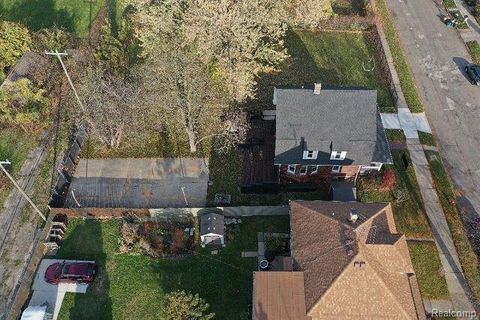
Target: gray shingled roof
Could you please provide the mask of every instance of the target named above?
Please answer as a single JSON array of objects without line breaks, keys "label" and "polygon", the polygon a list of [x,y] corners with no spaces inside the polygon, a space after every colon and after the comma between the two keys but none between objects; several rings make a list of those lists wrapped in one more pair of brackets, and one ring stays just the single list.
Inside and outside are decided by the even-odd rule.
[{"label": "gray shingled roof", "polygon": [[[275,164],[322,164],[347,165],[351,164],[368,165],[372,162],[392,163],[392,160],[383,126],[377,108],[377,90],[339,88],[335,89],[322,89],[320,94],[314,94],[312,89],[274,88],[274,103],[276,107],[276,131]],[[347,151],[347,158],[342,161],[330,161],[330,151]],[[303,150],[319,150],[317,160],[303,160]]]},{"label": "gray shingled roof", "polygon": [[219,214],[213,213],[209,213],[201,216],[200,221],[201,219],[200,231],[202,236],[203,235],[213,233],[213,234],[224,235],[224,216]]}]

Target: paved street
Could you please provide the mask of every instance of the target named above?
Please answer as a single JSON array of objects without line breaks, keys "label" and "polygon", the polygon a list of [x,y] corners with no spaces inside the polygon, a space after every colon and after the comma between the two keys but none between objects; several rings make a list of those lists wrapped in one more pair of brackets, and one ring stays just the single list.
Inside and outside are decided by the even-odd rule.
[{"label": "paved street", "polygon": [[480,214],[480,88],[471,85],[463,73],[463,69],[470,58],[461,38],[455,29],[447,29],[439,17],[439,4],[431,0],[387,0],[400,33],[401,39],[414,72],[419,90],[425,102],[427,117],[440,145],[440,151],[446,162],[449,171],[458,189],[464,193],[462,204],[469,207],[472,213]]}]

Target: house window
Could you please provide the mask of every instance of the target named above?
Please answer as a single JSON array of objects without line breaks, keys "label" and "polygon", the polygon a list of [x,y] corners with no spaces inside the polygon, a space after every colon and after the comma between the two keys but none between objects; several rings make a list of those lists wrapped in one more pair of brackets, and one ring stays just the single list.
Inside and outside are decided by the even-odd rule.
[{"label": "house window", "polygon": [[318,173],[318,165],[314,165],[316,166],[310,166],[312,167],[311,174],[314,174]]},{"label": "house window", "polygon": [[304,152],[303,150],[303,159],[317,159],[318,153],[318,151],[309,150],[305,150]]},{"label": "house window", "polygon": [[300,171],[300,175],[306,175],[307,173],[307,166],[301,166]]},{"label": "house window", "polygon": [[296,170],[296,165],[288,165],[288,167],[287,172],[291,174],[295,174]]},{"label": "house window", "polygon": [[332,166],[332,173],[340,173],[342,167],[340,166]]},{"label": "house window", "polygon": [[340,152],[336,151],[332,151],[331,153],[330,160],[344,160],[346,156],[347,152],[345,151]]}]

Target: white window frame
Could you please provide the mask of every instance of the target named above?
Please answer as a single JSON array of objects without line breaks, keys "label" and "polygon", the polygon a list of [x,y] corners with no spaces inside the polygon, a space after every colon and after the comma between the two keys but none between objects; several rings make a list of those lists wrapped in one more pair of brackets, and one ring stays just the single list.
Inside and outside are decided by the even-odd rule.
[{"label": "white window frame", "polygon": [[[288,165],[287,170],[287,172],[291,174],[295,174],[296,172],[296,165]],[[293,168],[293,171],[290,169]]]},{"label": "white window frame", "polygon": [[332,167],[332,171],[330,172],[335,173],[340,173],[342,168],[343,167],[339,165],[335,165],[333,166]]},{"label": "white window frame", "polygon": [[312,168],[311,174],[317,174],[318,172],[319,166],[317,165],[313,165],[311,166]]},{"label": "white window frame", "polygon": [[[307,175],[308,171],[308,166],[306,165],[302,165],[300,168],[300,175],[304,176]],[[306,171],[302,172],[303,168],[304,170]]]},{"label": "white window frame", "polygon": [[344,160],[346,157],[347,152],[345,151],[337,152],[339,151],[332,151],[331,153],[330,160]]},{"label": "white window frame", "polygon": [[318,155],[318,151],[312,150],[306,150],[304,151],[303,152],[303,159],[306,160],[313,159],[317,159]]}]

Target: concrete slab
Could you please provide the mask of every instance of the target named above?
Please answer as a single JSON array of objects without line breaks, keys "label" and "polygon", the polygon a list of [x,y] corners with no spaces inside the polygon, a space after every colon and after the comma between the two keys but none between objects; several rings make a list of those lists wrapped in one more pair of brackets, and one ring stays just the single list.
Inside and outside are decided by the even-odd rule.
[{"label": "concrete slab", "polygon": [[402,128],[397,114],[387,113],[382,113],[380,114],[382,121],[382,123],[385,129],[400,129]]},{"label": "concrete slab", "polygon": [[425,154],[423,150],[420,151],[416,150],[410,150],[410,157],[413,163],[420,166],[428,166],[428,162],[426,158]]},{"label": "concrete slab", "polygon": [[413,113],[412,116],[416,126],[417,130],[420,131],[428,133],[432,133],[430,126],[426,117],[425,113]]},{"label": "concrete slab", "polygon": [[246,258],[253,258],[258,256],[258,252],[256,251],[244,251],[241,253],[241,257]]},{"label": "concrete slab", "polygon": [[401,127],[404,131],[404,133],[407,139],[409,138],[418,139],[418,136],[417,127],[413,117],[412,114],[409,109],[401,108],[402,109],[398,109],[398,116]]},{"label": "concrete slab", "polygon": [[64,283],[56,285],[53,285],[45,281],[45,273],[47,268],[53,263],[66,261],[71,262],[95,262],[93,261],[67,260],[54,259],[43,259],[40,264],[32,285],[33,294],[29,302],[29,306],[37,306],[47,302],[53,310],[53,320],[57,319],[64,297],[67,292],[74,293],[85,293],[89,285],[87,285],[68,283]]},{"label": "concrete slab", "polygon": [[199,158],[154,158],[150,159],[81,159],[74,175],[65,204],[66,207],[131,208],[168,208],[203,207],[206,203],[209,175],[207,159]]},{"label": "concrete slab", "polygon": [[419,185],[430,186],[428,185],[433,186],[433,181],[432,176],[430,172],[430,168],[428,166],[424,166],[416,165],[418,166],[414,166],[414,168],[417,180],[419,184]]}]

